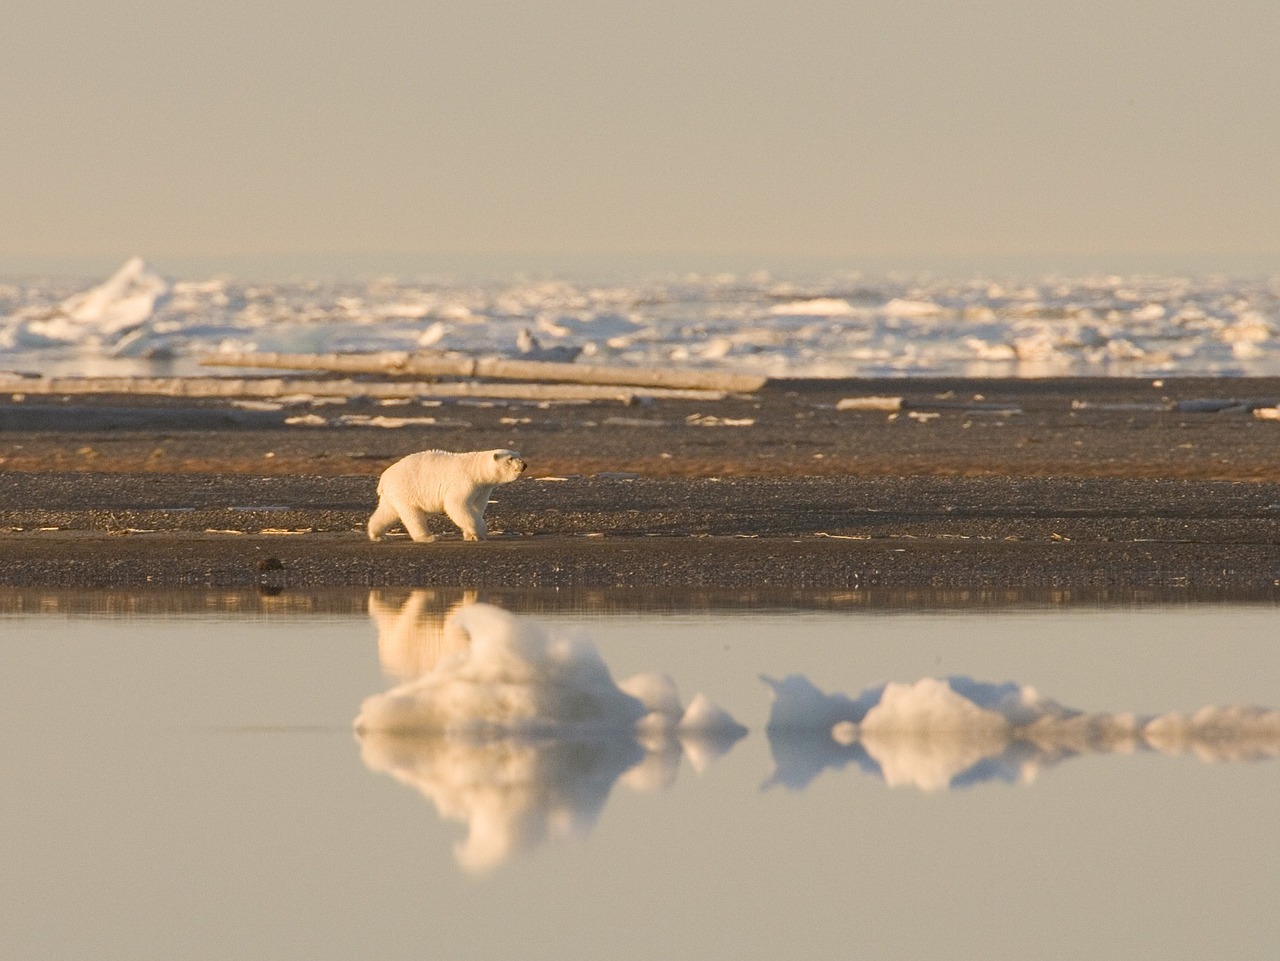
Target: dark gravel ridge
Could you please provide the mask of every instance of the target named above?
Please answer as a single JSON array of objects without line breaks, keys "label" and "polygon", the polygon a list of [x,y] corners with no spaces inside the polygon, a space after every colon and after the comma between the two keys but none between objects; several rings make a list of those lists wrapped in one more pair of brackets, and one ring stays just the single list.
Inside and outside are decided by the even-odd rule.
[{"label": "dark gravel ridge", "polygon": [[[191,474],[138,477],[125,474],[13,474],[0,476],[0,585],[123,586],[363,585],[536,587],[571,586],[973,587],[1188,588],[1268,597],[1280,580],[1280,485],[1152,479],[948,478],[792,478],[523,480],[500,489],[488,515],[495,538],[480,544],[464,543],[443,517],[433,524],[441,539],[421,546],[400,538],[372,544],[362,534],[373,496],[369,477],[257,477]],[[270,557],[281,567],[258,569]]]},{"label": "dark gravel ridge", "polygon": [[[760,392],[715,402],[664,400],[635,404],[448,403],[432,407],[384,408],[365,400],[248,413],[223,402],[124,397],[0,398],[0,586],[220,586],[270,590],[377,585],[580,589],[593,587],[878,590],[1158,590],[1180,595],[1273,600],[1280,577],[1280,424],[1251,414],[1280,397],[1280,379],[1107,379],[983,380],[915,379],[774,382]],[[515,446],[531,461],[530,476],[497,490],[487,515],[494,540],[464,545],[445,518],[436,519],[437,543],[369,542],[363,535],[379,471],[405,452]],[[310,411],[324,417],[359,411],[428,414],[438,422],[398,428],[289,426],[286,417]],[[897,409],[853,409],[842,400],[869,396],[902,398]]]},{"label": "dark gravel ridge", "polygon": [[1212,545],[1173,543],[1027,543],[920,540],[853,541],[828,538],[589,538],[537,537],[494,540],[478,546],[450,540],[422,547],[408,543],[374,544],[351,535],[231,536],[166,534],[120,536],[55,532],[8,541],[0,581],[3,587],[258,587],[268,590],[345,586],[385,587],[554,588],[620,587],[659,588],[953,589],[1157,590],[1189,599],[1204,591],[1225,599],[1276,601],[1280,596],[1280,551],[1273,545]]}]

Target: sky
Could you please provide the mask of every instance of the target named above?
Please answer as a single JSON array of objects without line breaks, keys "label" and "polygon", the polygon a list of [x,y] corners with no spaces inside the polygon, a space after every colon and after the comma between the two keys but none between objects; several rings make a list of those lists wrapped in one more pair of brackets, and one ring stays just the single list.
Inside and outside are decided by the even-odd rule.
[{"label": "sky", "polygon": [[0,48],[0,273],[46,265],[112,265],[136,253],[169,268],[240,264],[399,269],[453,260],[510,263],[596,258],[756,264],[821,261],[857,266],[1034,265],[1124,270],[1162,263],[1177,269],[1275,273],[1280,266],[1280,9],[1275,0],[712,0],[501,0],[7,0]]}]

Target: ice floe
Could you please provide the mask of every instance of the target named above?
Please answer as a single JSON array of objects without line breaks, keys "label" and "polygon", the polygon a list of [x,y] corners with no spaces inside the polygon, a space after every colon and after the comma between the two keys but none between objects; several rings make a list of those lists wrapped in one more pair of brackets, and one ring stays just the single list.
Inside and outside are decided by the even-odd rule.
[{"label": "ice floe", "polygon": [[770,308],[769,314],[784,316],[816,316],[837,317],[854,315],[857,311],[846,300],[835,298],[814,298],[816,299],[793,301],[788,303],[776,305]]},{"label": "ice floe", "polygon": [[355,722],[364,764],[418,790],[435,805],[441,817],[467,824],[467,836],[454,850],[460,866],[483,871],[555,837],[583,836],[595,822],[616,782],[640,791],[667,787],[674,781],[682,759],[700,772],[747,731],[701,693],[682,705],[674,680],[662,673],[642,674],[616,684],[596,649],[584,638],[561,635],[541,623],[477,601],[470,593],[450,603],[434,591],[416,590],[399,602],[379,591],[370,595],[370,614],[378,628],[380,660],[389,674],[411,680],[366,700]]},{"label": "ice floe", "polygon": [[777,376],[855,376],[941,374],[962,376],[1123,375],[1280,375],[1280,282],[1274,278],[1088,277],[997,283],[988,279],[874,278],[852,272],[800,279],[766,275],[665,277],[608,285],[541,279],[493,281],[241,282],[229,279],[170,279],[135,256],[110,277],[68,289],[66,280],[0,283],[0,364],[47,373],[141,372],[158,363],[177,373],[195,372],[199,356],[220,351],[265,350],[287,352],[430,350],[569,361],[580,356],[602,363],[720,368]]},{"label": "ice floe", "polygon": [[41,315],[33,316],[18,328],[15,343],[37,347],[56,344],[93,346],[112,345],[131,332],[150,321],[170,297],[173,288],[169,281],[152,270],[141,257],[133,257],[104,282],[69,297]]},{"label": "ice floe", "polygon": [[474,603],[448,610],[440,629],[466,638],[421,675],[389,691],[366,700],[354,724],[358,732],[432,733],[484,738],[509,735],[568,736],[659,731],[682,734],[746,733],[732,718],[698,698],[687,708],[680,706],[672,680],[659,674],[644,675],[616,684],[597,649],[584,638],[556,633],[535,619],[523,618],[490,604]]},{"label": "ice floe", "polygon": [[1124,713],[1088,713],[1063,706],[1026,685],[981,683],[966,677],[924,678],[912,683],[888,683],[868,689],[855,698],[822,691],[805,676],[792,675],[782,679],[762,678],[774,699],[767,730],[776,767],[770,781],[799,790],[825,770],[854,765],[893,786],[911,786],[928,792],[986,781],[1028,782],[1045,768],[1070,757],[1088,753],[1131,753],[1142,750],[1191,755],[1206,761],[1238,761],[1280,757],[1280,711],[1253,707],[1205,707],[1189,715],[1176,713],[1147,717]]},{"label": "ice floe", "polygon": [[[615,682],[598,650],[585,637],[483,602],[473,590],[374,590],[368,597],[368,612],[377,630],[379,661],[397,686],[366,699],[354,724],[364,764],[420,792],[444,819],[465,825],[465,835],[455,848],[457,863],[471,871],[486,871],[552,840],[587,836],[617,784],[636,791],[667,790],[684,766],[701,773],[746,735],[746,728],[702,693],[684,702],[672,677],[658,670]],[[960,676],[878,684],[854,696],[824,691],[806,676],[795,674],[779,679],[764,677],[768,715],[766,733],[775,769],[765,783],[801,791],[821,774],[851,766],[890,786],[937,792],[991,782],[1027,785],[1047,768],[1078,755],[1153,752],[1214,762],[1238,762],[1280,758],[1280,710],[1231,705],[1149,716],[1126,713],[1089,713],[1063,705],[1026,684],[984,682]]]}]

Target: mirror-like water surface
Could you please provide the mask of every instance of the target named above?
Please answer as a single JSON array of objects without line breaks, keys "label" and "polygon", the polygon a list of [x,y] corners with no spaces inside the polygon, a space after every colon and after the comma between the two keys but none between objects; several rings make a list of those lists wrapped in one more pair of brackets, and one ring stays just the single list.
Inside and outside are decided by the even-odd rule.
[{"label": "mirror-like water surface", "polygon": [[990,606],[980,609],[877,610],[832,602],[734,608],[527,599],[406,590],[326,597],[5,595],[0,606],[0,770],[3,774],[0,956],[19,958],[629,958],[782,957],[1273,958],[1280,943],[1280,829],[1273,814],[1280,787],[1280,658],[1270,605]]}]

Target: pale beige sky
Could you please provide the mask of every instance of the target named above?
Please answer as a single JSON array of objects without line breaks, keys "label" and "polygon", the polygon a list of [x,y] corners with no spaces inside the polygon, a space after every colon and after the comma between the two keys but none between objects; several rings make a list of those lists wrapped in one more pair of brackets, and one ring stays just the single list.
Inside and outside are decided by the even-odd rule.
[{"label": "pale beige sky", "polygon": [[153,261],[291,256],[299,263],[349,258],[375,266],[383,255],[571,255],[774,258],[899,262],[1088,259],[1118,269],[1151,256],[1211,269],[1280,269],[1280,5],[1273,0],[1059,0],[920,0],[688,0],[666,3],[607,0],[285,0],[114,0],[9,0],[0,34],[0,271],[43,259],[148,257]]}]

